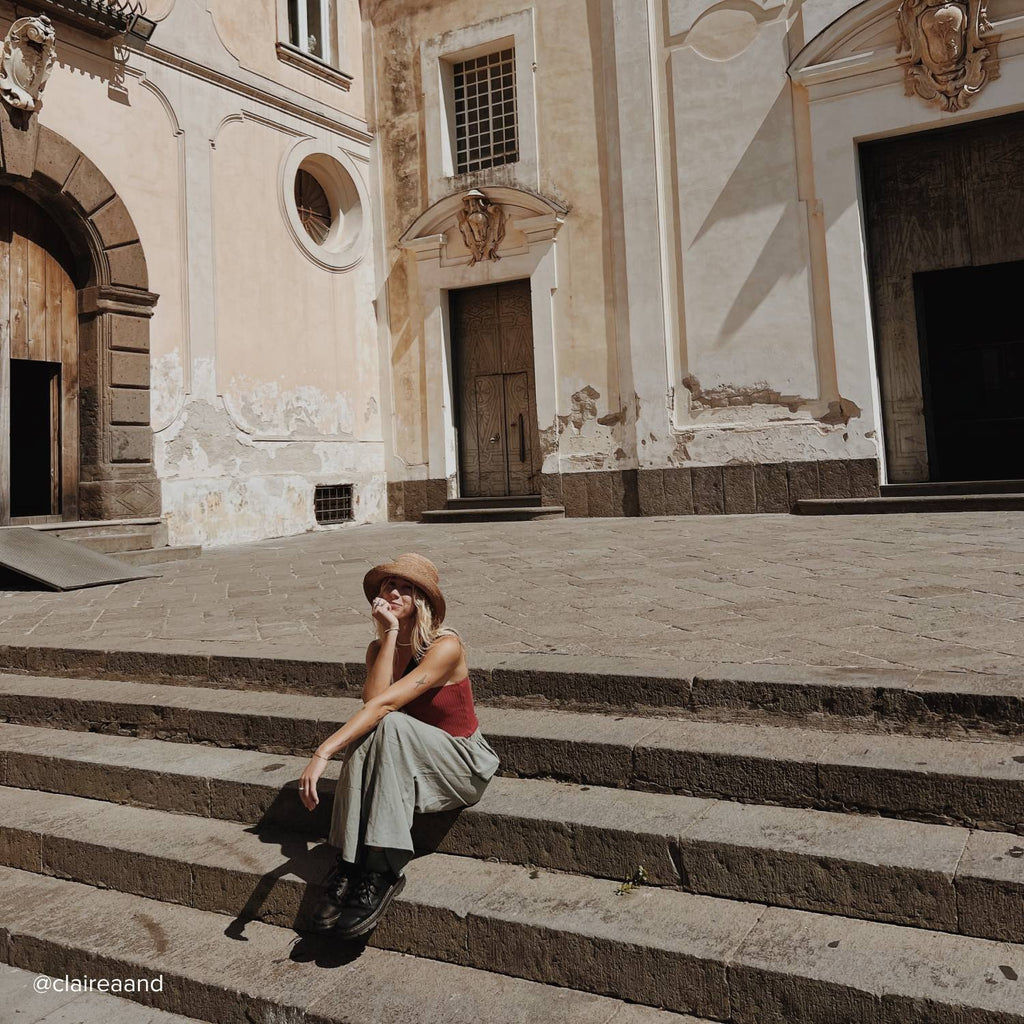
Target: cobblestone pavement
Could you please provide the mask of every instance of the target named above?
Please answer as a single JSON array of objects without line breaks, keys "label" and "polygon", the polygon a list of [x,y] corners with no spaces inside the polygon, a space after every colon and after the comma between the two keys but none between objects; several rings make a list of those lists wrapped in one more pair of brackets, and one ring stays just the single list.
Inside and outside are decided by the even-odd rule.
[{"label": "cobblestone pavement", "polygon": [[760,663],[922,669],[1015,674],[1024,651],[1024,513],[836,517],[745,516],[543,521],[533,523],[453,525],[388,524],[361,526],[209,551],[199,559],[161,566],[162,578],[62,594],[34,591],[0,592],[0,642],[73,645],[84,640],[121,648],[158,640],[163,647],[324,658],[359,658],[370,633],[360,580],[368,566],[404,551],[419,550],[438,563],[449,607],[448,622],[461,631],[472,653],[551,653],[729,663]]}]

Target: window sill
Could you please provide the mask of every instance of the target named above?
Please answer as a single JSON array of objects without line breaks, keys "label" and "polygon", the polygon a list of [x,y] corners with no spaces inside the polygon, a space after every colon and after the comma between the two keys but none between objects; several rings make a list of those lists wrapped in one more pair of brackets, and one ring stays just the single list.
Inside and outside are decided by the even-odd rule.
[{"label": "window sill", "polygon": [[276,48],[278,59],[303,71],[346,91],[350,89],[353,80],[353,76],[339,70],[316,57],[312,56],[289,44],[278,42]]}]

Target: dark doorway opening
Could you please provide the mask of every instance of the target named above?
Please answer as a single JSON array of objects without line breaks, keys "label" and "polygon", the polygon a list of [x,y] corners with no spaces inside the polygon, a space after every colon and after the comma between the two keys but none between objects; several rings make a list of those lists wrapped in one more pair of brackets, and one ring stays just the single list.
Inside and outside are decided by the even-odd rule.
[{"label": "dark doorway opening", "polygon": [[10,492],[12,518],[57,515],[60,511],[60,363],[37,360],[11,359],[10,364]]},{"label": "dark doorway opening", "polygon": [[1024,289],[1024,261],[914,274],[914,282],[931,480],[942,481],[1024,478],[1024,323],[1019,314],[1020,295]]}]

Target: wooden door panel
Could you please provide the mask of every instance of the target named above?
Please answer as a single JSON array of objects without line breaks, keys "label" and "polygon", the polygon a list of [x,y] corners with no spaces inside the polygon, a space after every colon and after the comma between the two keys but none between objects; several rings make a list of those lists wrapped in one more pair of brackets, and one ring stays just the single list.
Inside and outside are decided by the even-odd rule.
[{"label": "wooden door panel", "polygon": [[1024,117],[1016,115],[981,123],[974,128],[965,147],[970,200],[968,205],[972,260],[974,266],[1024,260],[1024,175],[1020,172],[1024,164]]},{"label": "wooden door panel", "polygon": [[[44,404],[50,409],[45,438],[39,439],[40,458],[49,461],[51,472],[47,493],[40,492],[41,514],[62,512],[67,518],[76,517],[79,474],[78,351],[77,289],[72,279],[74,260],[58,225],[37,205],[13,189],[0,189],[0,320],[4,334],[0,341],[0,402],[5,407],[0,422],[4,440],[0,447],[0,521],[9,516],[11,504],[10,421],[10,359],[49,365]],[[37,440],[37,432],[32,427],[31,440]]]},{"label": "wooden door panel", "polygon": [[507,493],[507,433],[504,427],[504,408],[502,388],[502,374],[478,375],[475,380],[475,400],[479,448],[477,453],[478,481],[477,495],[482,496],[499,496]]},{"label": "wooden door panel", "polygon": [[529,375],[523,372],[503,375],[505,390],[505,408],[509,439],[508,455],[509,495],[533,494],[533,453],[531,449]]}]

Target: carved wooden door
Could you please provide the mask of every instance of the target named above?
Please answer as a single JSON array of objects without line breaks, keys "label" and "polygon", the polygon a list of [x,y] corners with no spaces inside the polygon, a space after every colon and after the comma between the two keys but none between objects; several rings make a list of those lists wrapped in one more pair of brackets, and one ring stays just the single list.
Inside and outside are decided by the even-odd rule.
[{"label": "carved wooden door", "polygon": [[457,399],[457,422],[462,496],[495,497],[539,493],[540,456],[534,381],[532,322],[529,282],[521,281],[451,292],[452,327]]},{"label": "carved wooden door", "polygon": [[[964,457],[974,435],[979,445],[992,429],[981,421],[1003,421],[1003,451],[1009,452],[1011,421],[1024,423],[1024,397],[1015,397],[1004,388],[985,388],[986,401],[956,399],[950,360],[956,352],[962,381],[988,379],[995,357],[991,343],[1004,312],[989,294],[993,286],[1006,287],[1007,274],[994,271],[986,286],[986,274],[953,275],[942,285],[937,273],[1024,260],[1024,182],[1019,170],[1024,164],[1024,117],[1013,115],[951,129],[935,130],[861,146],[862,186],[889,481],[906,482],[1016,475],[1008,459],[998,469],[989,461]],[[1000,365],[1017,365],[1016,341],[1002,338],[998,344]]]},{"label": "carved wooden door", "polygon": [[13,189],[0,189],[0,521],[72,517],[77,513],[78,463],[78,339],[77,292],[72,279],[73,259],[60,229],[44,211]]}]

